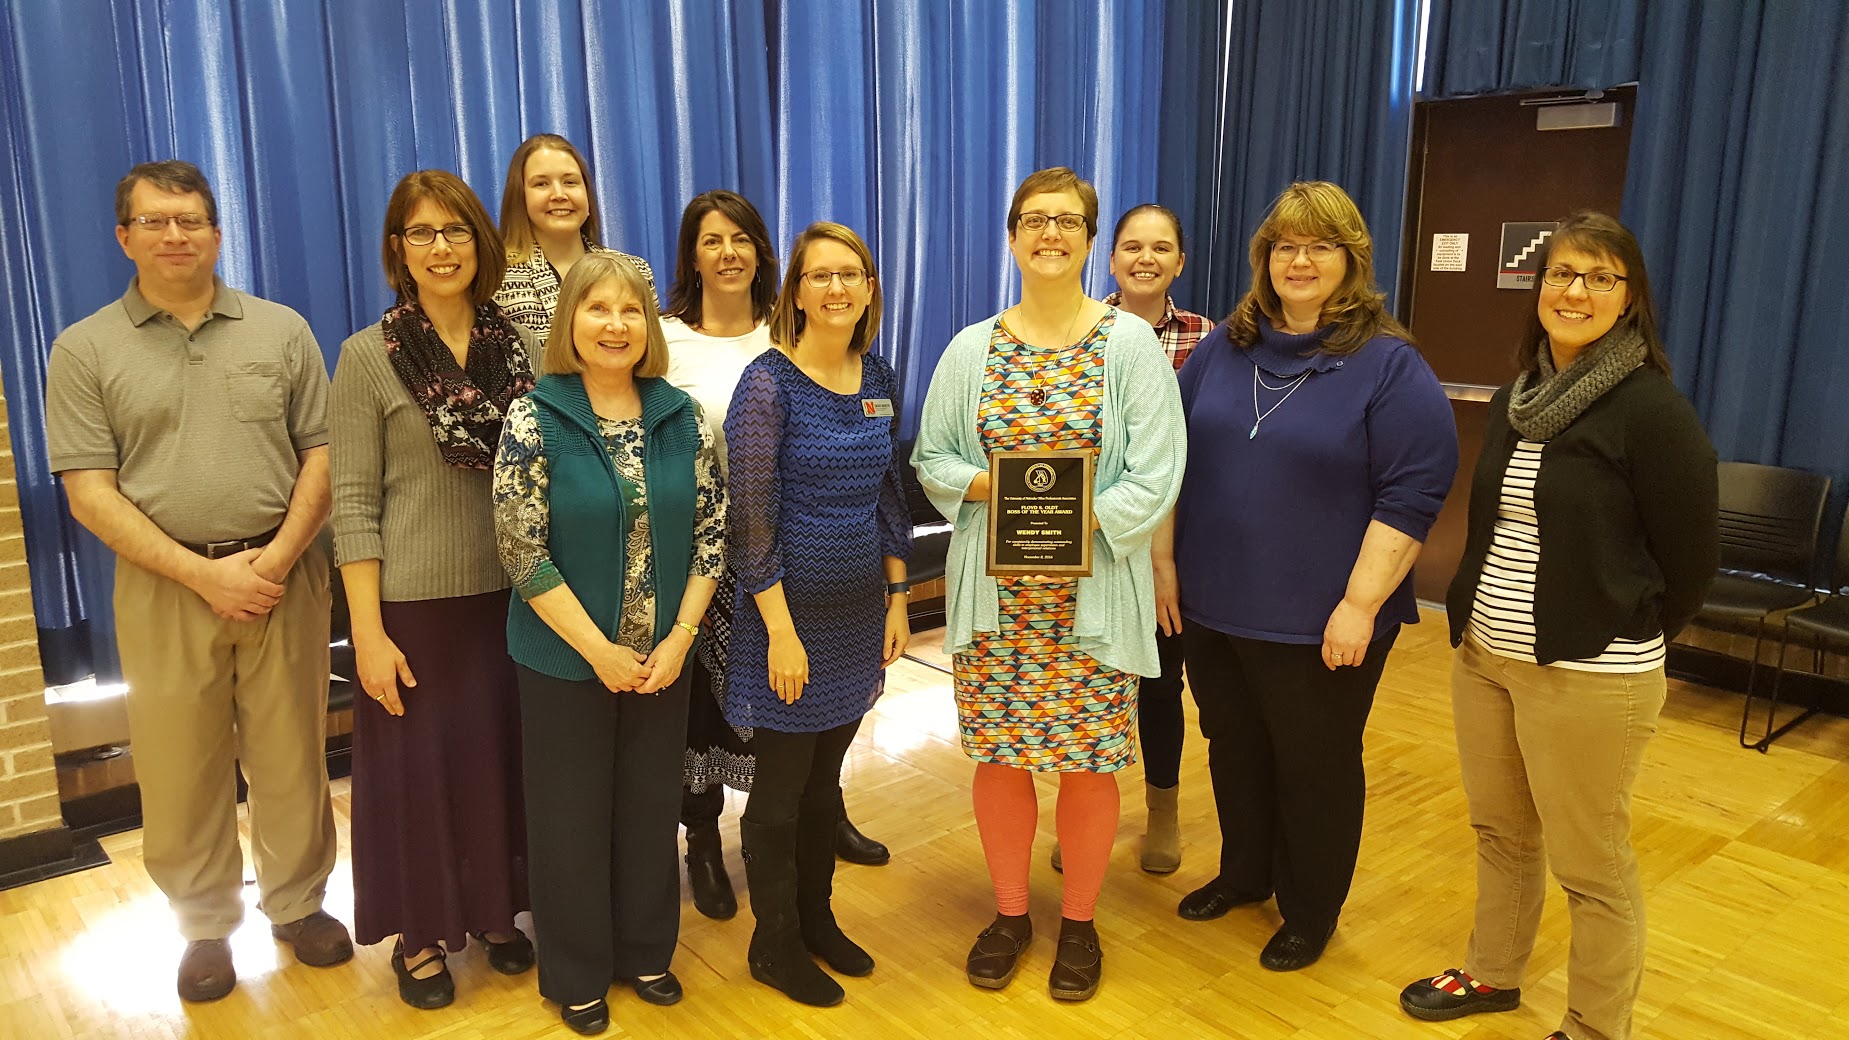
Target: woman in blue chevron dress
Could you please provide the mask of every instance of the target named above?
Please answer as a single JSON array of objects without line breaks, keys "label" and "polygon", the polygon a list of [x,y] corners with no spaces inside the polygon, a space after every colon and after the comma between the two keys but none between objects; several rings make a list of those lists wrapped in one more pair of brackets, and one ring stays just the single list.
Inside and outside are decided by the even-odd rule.
[{"label": "woman in blue chevron dress", "polygon": [[836,825],[841,816],[840,767],[862,718],[883,689],[884,669],[902,653],[909,637],[904,579],[912,532],[895,445],[896,376],[887,361],[867,351],[880,323],[881,298],[871,253],[853,230],[820,222],[799,235],[771,321],[772,346],[745,367],[727,413],[730,556],[738,578],[727,666],[726,721],[754,729],[756,775],[740,828],[756,925],[749,950],[751,975],[803,1003],[826,1007],[843,999],[842,987],[815,965],[813,953],[841,974],[867,975],[873,958],[841,933],[830,906]]}]

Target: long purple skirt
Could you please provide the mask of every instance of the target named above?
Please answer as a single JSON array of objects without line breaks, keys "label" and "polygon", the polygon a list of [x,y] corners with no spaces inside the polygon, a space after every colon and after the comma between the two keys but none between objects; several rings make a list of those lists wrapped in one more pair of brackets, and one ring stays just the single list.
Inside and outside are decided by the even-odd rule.
[{"label": "long purple skirt", "polygon": [[529,908],[518,689],[505,638],[507,591],[465,597],[380,604],[384,628],[405,656],[418,684],[414,689],[399,688],[406,714],[395,717],[359,690],[354,711],[351,829],[357,942],[368,946],[400,933],[409,952],[444,941],[452,951],[462,949],[468,931],[509,931],[515,914]]}]

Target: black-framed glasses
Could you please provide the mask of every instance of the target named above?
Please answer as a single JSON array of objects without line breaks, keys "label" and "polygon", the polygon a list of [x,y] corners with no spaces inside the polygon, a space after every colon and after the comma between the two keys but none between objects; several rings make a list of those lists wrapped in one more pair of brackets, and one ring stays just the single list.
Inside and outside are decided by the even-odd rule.
[{"label": "black-framed glasses", "polygon": [[1563,289],[1569,288],[1575,280],[1583,280],[1586,288],[1591,292],[1607,293],[1613,291],[1619,283],[1628,280],[1625,276],[1616,275],[1606,271],[1578,272],[1566,266],[1551,266],[1542,273],[1542,280],[1547,285]]},{"label": "black-framed glasses", "polygon": [[1068,233],[1076,233],[1088,227],[1084,214],[1072,213],[1048,214],[1037,212],[1026,212],[1019,215],[1017,223],[1019,227],[1036,232],[1043,231],[1050,221],[1057,226],[1060,231]]},{"label": "black-framed glasses", "polygon": [[164,232],[170,223],[178,225],[183,231],[196,232],[211,226],[211,221],[206,215],[197,213],[165,214],[156,214],[150,213],[133,216],[126,224],[147,232]]},{"label": "black-framed glasses", "polygon": [[404,228],[400,236],[409,244],[422,247],[432,245],[439,234],[451,244],[464,244],[473,240],[475,234],[472,228],[465,224],[451,224],[440,229],[425,225],[417,225]]},{"label": "black-framed glasses", "polygon": [[1313,263],[1320,264],[1326,262],[1333,257],[1340,246],[1323,240],[1305,245],[1277,240],[1273,245],[1271,251],[1273,259],[1282,262],[1293,262],[1300,251]]},{"label": "black-framed glasses", "polygon": [[820,290],[826,290],[837,277],[844,288],[858,287],[864,282],[866,275],[862,269],[846,269],[837,271],[819,270],[806,271],[800,276],[810,287]]}]

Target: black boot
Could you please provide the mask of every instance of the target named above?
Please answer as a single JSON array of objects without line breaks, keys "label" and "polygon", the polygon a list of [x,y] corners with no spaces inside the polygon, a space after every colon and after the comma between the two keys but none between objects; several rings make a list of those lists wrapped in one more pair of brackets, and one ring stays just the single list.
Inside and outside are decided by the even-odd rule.
[{"label": "black boot", "polygon": [[862,834],[847,816],[843,807],[833,832],[834,853],[845,861],[860,865],[884,865],[890,860],[890,852],[885,845]]},{"label": "black boot", "polygon": [[737,901],[724,861],[721,838],[716,819],[689,822],[686,827],[687,851],[685,859],[695,908],[703,915],[713,919],[724,920],[732,918],[737,913]]},{"label": "black boot", "polygon": [[875,966],[869,953],[842,934],[832,910],[832,881],[835,869],[834,830],[843,818],[840,791],[837,787],[829,791],[811,793],[804,798],[799,810],[796,851],[798,911],[803,942],[809,952],[823,958],[830,968],[842,974],[858,977],[869,975]]},{"label": "black boot", "polygon": [[777,989],[800,1003],[821,1007],[839,1004],[845,995],[840,985],[817,966],[803,944],[797,908],[796,824],[768,826],[741,819],[740,828],[751,903],[756,922],[749,948],[749,968],[753,978]]}]

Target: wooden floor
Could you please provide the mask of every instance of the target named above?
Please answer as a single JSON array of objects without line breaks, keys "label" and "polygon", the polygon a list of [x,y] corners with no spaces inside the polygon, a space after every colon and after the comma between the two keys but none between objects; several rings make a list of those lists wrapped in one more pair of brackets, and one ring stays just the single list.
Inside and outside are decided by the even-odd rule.
[{"label": "wooden floor", "polygon": [[[678,1007],[656,1008],[613,990],[613,1037],[940,1038],[1147,1038],[1540,1040],[1557,1023],[1564,1004],[1567,922],[1562,897],[1553,891],[1520,1012],[1440,1025],[1418,1024],[1398,1011],[1395,994],[1406,981],[1459,963],[1469,926],[1474,861],[1451,735],[1441,623],[1407,630],[1385,675],[1367,745],[1371,798],[1359,873],[1341,925],[1324,959],[1308,970],[1284,976],[1260,970],[1255,956],[1278,922],[1273,908],[1243,909],[1210,924],[1176,918],[1175,901],[1210,875],[1218,848],[1202,745],[1191,732],[1183,781],[1184,866],[1166,879],[1137,871],[1141,771],[1127,771],[1120,839],[1098,912],[1107,970],[1101,994],[1082,1006],[1055,1005],[1044,985],[1057,924],[1059,879],[1044,862],[1052,838],[1052,787],[1045,784],[1033,892],[1038,937],[1012,987],[999,993],[969,987],[962,975],[964,952],[993,910],[967,796],[971,767],[959,750],[947,676],[915,661],[901,661],[849,759],[844,782],[854,819],[894,850],[884,868],[843,866],[837,877],[837,915],[880,962],[870,979],[844,979],[848,1002],[832,1010],[804,1009],[750,979],[744,962],[751,914],[716,923],[696,915],[685,895],[680,950],[673,964],[689,994]],[[1669,707],[1637,790],[1636,839],[1649,895],[1650,946],[1637,1035],[1658,1040],[1849,1039],[1849,721],[1815,720],[1764,756],[1735,747],[1738,697],[1673,683]],[[271,939],[255,907],[233,942],[241,983],[225,1001],[186,1007],[172,990],[180,943],[167,909],[141,869],[139,831],[105,840],[112,865],[0,894],[0,1038],[109,1037],[440,1037],[446,1040],[570,1036],[527,977],[496,976],[475,949],[451,959],[460,995],[450,1009],[420,1013],[398,1002],[384,943],[331,970],[301,967]],[[327,908],[350,922],[352,896],[344,844]],[[730,869],[740,883],[734,794],[725,823]],[[336,784],[336,813],[347,810],[346,782]]]}]

